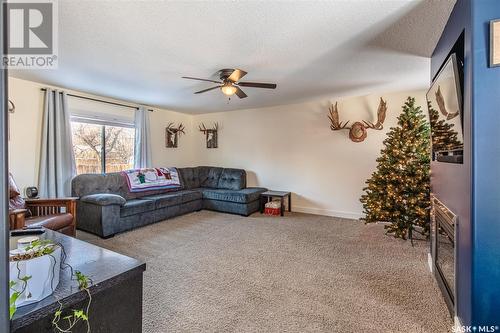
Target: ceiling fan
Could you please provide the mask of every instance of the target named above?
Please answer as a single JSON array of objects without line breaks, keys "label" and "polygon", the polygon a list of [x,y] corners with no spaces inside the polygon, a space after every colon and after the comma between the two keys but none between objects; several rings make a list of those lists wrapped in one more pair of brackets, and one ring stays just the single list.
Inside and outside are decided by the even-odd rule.
[{"label": "ceiling fan", "polygon": [[246,98],[247,96],[240,88],[240,86],[243,87],[264,88],[269,89],[274,89],[278,86],[276,84],[268,83],[246,82],[238,81],[248,73],[244,71],[239,69],[223,69],[218,72],[220,77],[220,81],[213,80],[209,79],[205,79],[193,77],[188,77],[184,76],[181,78],[203,81],[215,83],[220,84],[210,88],[195,92],[195,94],[200,94],[212,90],[220,88],[223,94],[227,96],[231,96],[235,94],[240,98]]}]

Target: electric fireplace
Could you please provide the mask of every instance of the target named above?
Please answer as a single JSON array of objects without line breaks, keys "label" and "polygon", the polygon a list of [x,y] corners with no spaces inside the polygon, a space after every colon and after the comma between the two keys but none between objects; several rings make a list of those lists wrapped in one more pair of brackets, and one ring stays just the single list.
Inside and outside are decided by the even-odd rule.
[{"label": "electric fireplace", "polygon": [[432,210],[431,211],[431,242],[432,268],[438,283],[451,315],[455,315],[456,294],[455,290],[456,280],[456,249],[455,245],[456,233],[456,228],[458,221],[457,216],[438,199],[433,195],[431,195]]}]

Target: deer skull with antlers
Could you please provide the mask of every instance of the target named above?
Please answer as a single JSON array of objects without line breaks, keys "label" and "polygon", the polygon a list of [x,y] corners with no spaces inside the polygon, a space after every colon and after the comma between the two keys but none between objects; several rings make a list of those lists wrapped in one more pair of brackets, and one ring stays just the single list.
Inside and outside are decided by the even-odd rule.
[{"label": "deer skull with antlers", "polygon": [[206,135],[206,142],[207,148],[217,148],[218,144],[217,139],[217,134],[219,127],[219,123],[215,122],[213,127],[207,129],[203,123],[200,124],[198,129]]},{"label": "deer skull with antlers", "polygon": [[166,147],[169,148],[177,148],[178,146],[178,138],[181,134],[185,134],[184,128],[185,129],[184,125],[181,122],[178,127],[174,127],[174,123],[169,123],[166,128]]},{"label": "deer skull with antlers", "polygon": [[329,109],[329,113],[328,117],[331,123],[330,127],[332,131],[347,129],[349,130],[349,138],[354,142],[363,142],[367,135],[367,129],[369,128],[377,130],[382,130],[384,121],[386,116],[387,106],[387,102],[380,98],[380,101],[377,113],[377,122],[374,124],[370,122],[364,120],[361,122],[354,122],[351,126],[347,127],[350,121],[343,122],[339,120],[338,106],[336,101],[335,105],[332,104]]}]

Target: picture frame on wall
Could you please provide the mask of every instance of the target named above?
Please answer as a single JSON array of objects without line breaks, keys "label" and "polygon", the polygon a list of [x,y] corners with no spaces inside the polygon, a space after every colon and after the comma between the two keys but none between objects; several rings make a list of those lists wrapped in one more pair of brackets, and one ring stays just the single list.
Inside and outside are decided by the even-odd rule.
[{"label": "picture frame on wall", "polygon": [[185,129],[184,125],[182,123],[178,126],[176,127],[175,128],[173,123],[169,123],[166,128],[165,131],[165,144],[166,148],[178,148],[178,144],[180,135],[185,133],[184,129]]},{"label": "picture frame on wall", "polygon": [[178,134],[177,132],[169,131],[167,128],[166,130],[166,148],[177,148],[178,146]]},{"label": "picture frame on wall", "polygon": [[217,130],[209,129],[206,132],[206,142],[207,148],[211,149],[212,148],[217,148],[218,146]]},{"label": "picture frame on wall", "polygon": [[216,122],[212,128],[208,128],[202,123],[200,124],[199,129],[205,136],[206,144],[206,148],[210,149],[213,148],[217,148],[218,146],[218,134],[219,124]]},{"label": "picture frame on wall", "polygon": [[498,19],[490,21],[490,67],[495,67],[500,66],[500,19]]}]

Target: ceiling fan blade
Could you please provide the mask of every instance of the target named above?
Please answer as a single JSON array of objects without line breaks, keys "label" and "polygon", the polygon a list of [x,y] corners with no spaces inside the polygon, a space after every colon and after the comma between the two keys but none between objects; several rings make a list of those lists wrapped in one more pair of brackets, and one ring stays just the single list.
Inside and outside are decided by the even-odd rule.
[{"label": "ceiling fan blade", "polygon": [[277,86],[276,84],[268,83],[247,82],[246,82],[238,82],[237,84],[240,86],[248,87],[263,88],[271,89],[275,89]]},{"label": "ceiling fan blade", "polygon": [[188,77],[184,76],[181,78],[188,79],[202,81],[210,82],[215,83],[221,83],[223,82],[207,79],[198,78],[192,77]]},{"label": "ceiling fan blade", "polygon": [[213,87],[199,91],[198,91],[193,94],[198,94],[206,92],[212,90],[222,87],[220,86],[216,86],[214,87]]},{"label": "ceiling fan blade", "polygon": [[241,78],[247,74],[248,73],[244,71],[239,69],[235,69],[228,78],[228,80],[232,82],[236,82],[241,79]]},{"label": "ceiling fan blade", "polygon": [[241,98],[245,98],[248,96],[238,87],[234,87],[237,89],[235,93],[241,100]]}]

